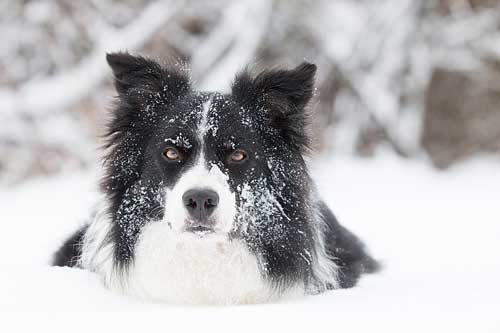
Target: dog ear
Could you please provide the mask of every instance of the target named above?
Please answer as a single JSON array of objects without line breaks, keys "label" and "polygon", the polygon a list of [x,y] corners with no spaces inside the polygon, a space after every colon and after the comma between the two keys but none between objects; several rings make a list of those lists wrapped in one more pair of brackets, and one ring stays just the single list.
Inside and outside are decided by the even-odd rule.
[{"label": "dog ear", "polygon": [[106,55],[106,59],[114,74],[114,81],[118,97],[105,134],[108,140],[107,147],[119,142],[121,138],[134,128],[147,128],[156,122],[158,115],[157,111],[159,106],[167,105],[176,99],[187,93],[190,89],[190,83],[187,74],[181,70],[180,66],[173,66],[169,67],[163,66],[152,60],[143,57],[130,55],[129,53],[111,53]]},{"label": "dog ear", "polygon": [[309,139],[305,130],[308,118],[304,108],[313,96],[316,65],[305,62],[295,68],[290,70],[278,69],[264,71],[252,78],[248,71],[244,71],[237,76],[232,87],[232,92],[234,97],[245,105],[251,105],[255,102],[264,104],[264,109],[271,126],[281,130],[287,141],[302,151],[309,146]]},{"label": "dog ear", "polygon": [[172,66],[172,68],[164,67],[152,60],[139,56],[134,56],[125,52],[107,53],[106,58],[107,62],[113,71],[115,87],[120,97],[130,99],[149,99],[154,98],[157,103],[162,101],[168,102],[189,90],[190,85],[188,76],[177,67]]}]

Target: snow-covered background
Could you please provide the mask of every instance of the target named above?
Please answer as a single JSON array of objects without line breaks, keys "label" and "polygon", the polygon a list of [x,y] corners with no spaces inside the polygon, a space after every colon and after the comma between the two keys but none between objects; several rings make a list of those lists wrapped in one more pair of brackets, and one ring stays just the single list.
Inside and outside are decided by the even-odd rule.
[{"label": "snow-covered background", "polygon": [[[111,329],[121,331],[215,330],[220,331],[374,331],[400,332],[405,331],[500,332],[500,200],[500,3],[495,0],[342,0],[295,1],[275,0],[208,1],[180,0],[28,1],[6,0],[0,2],[0,221],[0,311],[21,311],[18,315],[0,313],[0,332],[31,330],[52,331],[82,331]],[[318,64],[317,93],[313,103],[317,153],[310,161],[310,169],[324,197],[343,223],[361,236],[385,268],[381,273],[363,278],[358,287],[280,304],[227,307],[183,307],[138,301],[105,290],[95,275],[81,270],[48,267],[50,256],[66,237],[83,222],[96,197],[99,137],[113,94],[104,52],[127,50],[151,56],[163,61],[172,56],[189,61],[197,88],[226,90],[235,72],[248,63],[257,69],[277,65],[295,65],[305,59]],[[125,316],[107,311],[134,312]]]}]

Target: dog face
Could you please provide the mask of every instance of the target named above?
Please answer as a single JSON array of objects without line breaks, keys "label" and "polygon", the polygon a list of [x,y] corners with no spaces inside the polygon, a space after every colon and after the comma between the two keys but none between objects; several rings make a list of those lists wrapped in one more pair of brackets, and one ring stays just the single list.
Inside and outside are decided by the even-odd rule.
[{"label": "dog face", "polygon": [[147,164],[145,170],[149,177],[155,179],[157,184],[162,184],[159,190],[163,199],[163,215],[162,220],[169,225],[172,231],[177,234],[190,233],[203,237],[213,234],[219,235],[227,234],[231,231],[236,213],[235,193],[228,181],[229,169],[244,161],[235,161],[235,157],[241,152],[234,149],[230,150],[219,140],[208,139],[216,136],[215,115],[219,112],[215,108],[215,101],[224,99],[218,95],[189,93],[170,105],[165,106],[161,112],[164,116],[160,118],[153,131],[152,138],[147,144],[148,160],[155,160],[154,164]]},{"label": "dog face", "polygon": [[280,286],[305,278],[310,272],[313,251],[311,227],[305,222],[309,220],[309,179],[302,155],[307,146],[305,106],[311,97],[316,66],[305,63],[294,69],[265,71],[253,78],[247,71],[238,75],[233,84],[231,94],[196,92],[191,87],[188,76],[182,67],[164,67],[148,59],[121,53],[108,55],[107,59],[114,73],[118,99],[109,127],[105,178],[102,185],[109,202],[109,214],[114,222],[111,235],[115,244],[115,258],[120,265],[125,265],[134,259],[137,243],[146,228],[154,224],[165,227],[154,232],[159,245],[164,231],[167,239],[187,239],[198,242],[204,242],[214,239],[238,240],[256,257],[262,274]]}]

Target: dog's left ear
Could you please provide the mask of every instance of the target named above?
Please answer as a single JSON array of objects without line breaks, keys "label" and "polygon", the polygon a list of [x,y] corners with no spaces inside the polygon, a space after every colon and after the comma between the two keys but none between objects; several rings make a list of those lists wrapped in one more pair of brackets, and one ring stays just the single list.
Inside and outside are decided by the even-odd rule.
[{"label": "dog's left ear", "polygon": [[234,81],[232,88],[232,93],[234,98],[246,105],[250,105],[255,102],[263,104],[267,117],[270,121],[270,125],[280,130],[287,141],[301,151],[308,147],[309,143],[309,139],[305,129],[307,125],[307,115],[305,111],[305,107],[313,95],[314,89],[314,82],[316,70],[316,65],[305,62],[295,68],[290,70],[279,69],[263,71],[254,78],[246,71],[239,74]]}]

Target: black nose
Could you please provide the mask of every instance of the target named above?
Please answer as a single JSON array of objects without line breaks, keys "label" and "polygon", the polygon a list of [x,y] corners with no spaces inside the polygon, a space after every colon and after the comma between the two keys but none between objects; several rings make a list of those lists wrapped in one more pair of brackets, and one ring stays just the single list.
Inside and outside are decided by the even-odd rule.
[{"label": "black nose", "polygon": [[185,192],[182,199],[185,206],[188,211],[193,218],[198,221],[206,221],[207,219],[213,212],[217,206],[219,201],[219,196],[215,191],[206,189],[192,189]]}]

